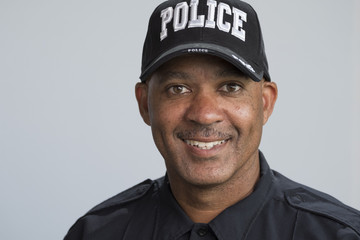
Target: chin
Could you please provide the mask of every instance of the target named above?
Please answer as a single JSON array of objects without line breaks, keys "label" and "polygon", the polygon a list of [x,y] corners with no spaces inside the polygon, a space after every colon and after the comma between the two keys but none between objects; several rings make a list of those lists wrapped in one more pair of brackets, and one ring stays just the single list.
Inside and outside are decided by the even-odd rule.
[{"label": "chin", "polygon": [[221,170],[219,174],[219,170],[218,169],[214,171],[203,171],[199,172],[193,171],[191,175],[187,174],[188,175],[183,178],[190,184],[201,188],[207,188],[222,185],[231,179],[231,174],[227,174],[222,171]]}]

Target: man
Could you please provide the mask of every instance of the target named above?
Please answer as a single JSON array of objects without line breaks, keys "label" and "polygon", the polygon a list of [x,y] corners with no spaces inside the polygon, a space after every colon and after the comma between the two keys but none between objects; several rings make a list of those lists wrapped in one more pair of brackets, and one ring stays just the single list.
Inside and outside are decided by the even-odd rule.
[{"label": "man", "polygon": [[64,239],[157,239],[229,239],[360,239],[360,213],[325,194],[294,182],[269,168],[264,156],[258,149],[262,133],[262,128],[272,113],[277,96],[277,87],[270,77],[258,17],[250,5],[238,0],[193,0],[189,1],[169,0],[157,7],[151,17],[144,46],[141,79],[135,90],[140,112],[144,122],[150,126],[156,146],[164,158],[167,170],[166,176],[154,181],[148,180],[98,205],[77,221]]}]

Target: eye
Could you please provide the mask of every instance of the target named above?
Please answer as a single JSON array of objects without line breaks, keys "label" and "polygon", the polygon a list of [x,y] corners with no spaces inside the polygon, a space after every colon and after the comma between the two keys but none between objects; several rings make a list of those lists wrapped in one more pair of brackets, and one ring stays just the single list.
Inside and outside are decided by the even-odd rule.
[{"label": "eye", "polygon": [[174,85],[176,86],[172,86],[168,88],[168,90],[171,94],[176,95],[178,95],[188,93],[190,92],[190,90],[184,86],[180,85]]},{"label": "eye", "polygon": [[218,90],[228,93],[231,93],[240,91],[242,88],[242,86],[236,83],[228,83],[224,85]]}]

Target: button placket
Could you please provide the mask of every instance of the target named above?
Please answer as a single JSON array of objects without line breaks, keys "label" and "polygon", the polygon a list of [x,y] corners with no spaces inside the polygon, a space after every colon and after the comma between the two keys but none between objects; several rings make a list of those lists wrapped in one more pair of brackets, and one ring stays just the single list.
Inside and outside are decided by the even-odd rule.
[{"label": "button placket", "polygon": [[207,235],[208,231],[208,229],[204,227],[201,227],[201,228],[197,230],[197,234],[201,237],[203,237]]}]

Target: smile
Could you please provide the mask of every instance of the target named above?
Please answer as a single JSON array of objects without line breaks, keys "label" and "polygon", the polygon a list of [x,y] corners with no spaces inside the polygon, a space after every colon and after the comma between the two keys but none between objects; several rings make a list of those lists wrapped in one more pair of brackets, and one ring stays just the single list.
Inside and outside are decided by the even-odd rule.
[{"label": "smile", "polygon": [[216,141],[210,142],[203,142],[192,140],[184,140],[185,143],[191,146],[196,147],[203,150],[207,150],[211,149],[216,146],[224,144],[227,140]]}]

